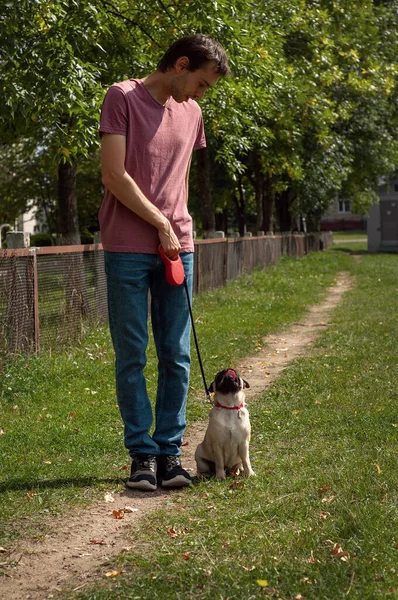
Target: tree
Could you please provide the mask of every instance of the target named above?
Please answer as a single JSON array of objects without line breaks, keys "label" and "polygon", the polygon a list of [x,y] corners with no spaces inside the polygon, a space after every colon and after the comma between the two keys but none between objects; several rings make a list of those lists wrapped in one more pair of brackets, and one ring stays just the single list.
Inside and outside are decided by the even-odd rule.
[{"label": "tree", "polygon": [[269,0],[265,3],[220,0],[216,3],[206,0],[160,0],[151,4],[141,0],[20,0],[4,0],[0,20],[1,50],[0,125],[5,143],[20,143],[27,155],[40,156],[41,172],[58,181],[58,212],[65,240],[78,241],[77,198],[82,197],[75,184],[77,170],[88,172],[99,143],[97,133],[100,107],[105,89],[115,81],[134,75],[140,77],[154,69],[161,55],[174,39],[192,32],[210,33],[226,47],[234,77],[220,82],[202,101],[209,151],[201,155],[195,169],[201,176],[202,208],[193,185],[193,208],[207,229],[222,220],[224,224],[240,206],[241,231],[247,218],[254,216],[256,230],[270,230],[275,220],[279,229],[294,228],[297,216],[304,213],[315,228],[325,208],[337,193],[344,194],[364,209],[369,205],[378,176],[390,173],[398,162],[397,138],[398,0],[380,2],[364,0],[354,4],[348,0]]},{"label": "tree", "polygon": [[2,66],[0,100],[3,108],[0,118],[0,125],[5,136],[5,141],[11,142],[21,139],[26,152],[39,151],[48,172],[58,176],[59,230],[66,243],[79,243],[80,239],[77,219],[76,192],[74,183],[77,161],[82,157],[86,157],[97,145],[98,112],[102,95],[101,78],[101,68],[105,53],[99,42],[106,31],[103,15],[91,2],[23,0],[20,2],[6,1],[7,10],[2,12],[0,27],[2,46],[0,57]]}]

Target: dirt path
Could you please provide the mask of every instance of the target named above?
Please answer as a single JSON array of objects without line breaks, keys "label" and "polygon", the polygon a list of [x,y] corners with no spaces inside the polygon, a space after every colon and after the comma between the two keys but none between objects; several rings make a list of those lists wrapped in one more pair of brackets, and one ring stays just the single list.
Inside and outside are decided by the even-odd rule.
[{"label": "dirt path", "polygon": [[[149,512],[172,504],[167,491],[160,489],[152,494],[130,490],[115,493],[111,488],[103,501],[84,509],[70,511],[51,522],[51,529],[43,541],[19,540],[13,548],[1,549],[0,559],[1,567],[6,574],[1,580],[0,599],[5,600],[41,600],[54,598],[61,589],[76,590],[83,589],[112,569],[111,558],[129,548],[129,525]],[[352,285],[352,280],[346,273],[340,273],[334,286],[329,288],[326,300],[322,304],[314,306],[300,323],[295,323],[281,335],[271,335],[263,340],[263,344],[256,354],[245,359],[239,367],[251,386],[247,394],[248,401],[265,390],[288,365],[298,357],[306,354],[322,329],[327,326],[331,314],[343,295]],[[194,452],[198,443],[203,439],[206,423],[196,423],[186,432],[183,456],[184,466],[195,474]],[[119,511],[122,518],[115,518],[113,510]]]}]

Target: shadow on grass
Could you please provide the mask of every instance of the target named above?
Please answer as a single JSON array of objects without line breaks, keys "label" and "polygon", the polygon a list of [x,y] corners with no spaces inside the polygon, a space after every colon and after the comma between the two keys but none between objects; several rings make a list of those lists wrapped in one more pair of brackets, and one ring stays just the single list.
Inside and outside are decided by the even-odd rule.
[{"label": "shadow on grass", "polygon": [[367,255],[370,253],[366,250],[356,250],[351,248],[347,248],[335,247],[331,249],[335,252],[346,253],[352,255]]},{"label": "shadow on grass", "polygon": [[70,478],[50,480],[35,480],[29,481],[25,479],[12,479],[0,483],[0,493],[10,491],[40,489],[52,489],[66,487],[89,487],[100,484],[119,484],[124,483],[124,480],[119,478],[102,478],[89,477],[85,478]]}]

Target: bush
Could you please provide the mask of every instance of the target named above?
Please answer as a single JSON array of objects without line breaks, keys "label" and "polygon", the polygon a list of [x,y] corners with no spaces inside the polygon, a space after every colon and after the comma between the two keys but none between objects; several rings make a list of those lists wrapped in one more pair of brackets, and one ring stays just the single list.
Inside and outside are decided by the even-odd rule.
[{"label": "bush", "polygon": [[56,245],[56,238],[55,234],[45,233],[37,233],[35,234],[31,234],[30,239],[30,246],[32,247],[36,247],[49,246]]},{"label": "bush", "polygon": [[94,242],[94,237],[92,233],[86,228],[83,228],[81,232],[81,244],[93,244]]}]

